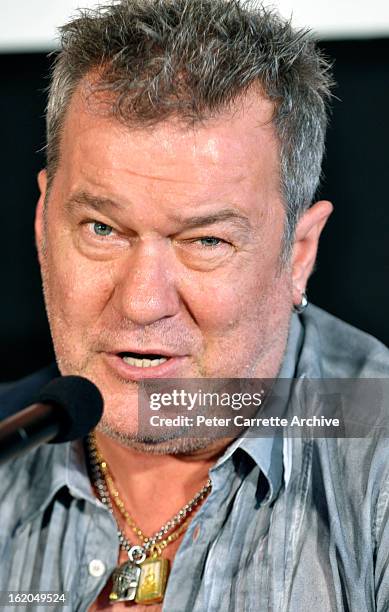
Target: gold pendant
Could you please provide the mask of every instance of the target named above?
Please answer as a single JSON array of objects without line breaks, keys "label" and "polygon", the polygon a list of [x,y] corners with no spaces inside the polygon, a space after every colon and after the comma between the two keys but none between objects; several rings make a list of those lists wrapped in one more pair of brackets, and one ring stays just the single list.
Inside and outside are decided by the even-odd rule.
[{"label": "gold pendant", "polygon": [[136,603],[148,604],[161,603],[163,600],[165,592],[169,570],[169,560],[159,557],[150,557],[141,564],[140,573],[135,599]]},{"label": "gold pendant", "polygon": [[112,590],[109,596],[109,600],[113,603],[117,602],[134,601],[135,598],[141,572],[141,568],[131,561],[127,561],[114,570],[112,575],[113,585]]}]

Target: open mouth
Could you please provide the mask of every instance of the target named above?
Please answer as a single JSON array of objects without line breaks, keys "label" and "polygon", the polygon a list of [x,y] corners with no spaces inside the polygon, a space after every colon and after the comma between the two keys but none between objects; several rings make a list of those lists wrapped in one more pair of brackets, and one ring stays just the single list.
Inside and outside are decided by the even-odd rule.
[{"label": "open mouth", "polygon": [[164,356],[155,354],[142,354],[131,352],[122,352],[118,354],[126,364],[135,367],[141,368],[145,368],[156,367],[168,361],[169,357]]}]

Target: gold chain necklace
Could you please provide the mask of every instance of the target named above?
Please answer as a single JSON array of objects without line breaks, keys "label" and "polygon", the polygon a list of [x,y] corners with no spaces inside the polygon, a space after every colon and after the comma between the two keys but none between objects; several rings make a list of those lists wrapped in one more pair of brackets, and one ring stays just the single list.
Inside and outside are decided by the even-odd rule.
[{"label": "gold chain necklace", "polygon": [[[134,521],[125,508],[124,502],[122,501],[116,488],[115,487],[112,477],[109,473],[106,467],[105,477],[108,490],[116,506],[129,526],[137,536],[144,546],[150,540],[135,523]],[[159,556],[164,548],[169,544],[178,539],[188,526],[190,521],[188,520],[172,529],[175,529],[165,538],[150,546],[150,552],[151,556]]]},{"label": "gold chain necklace", "polygon": [[161,558],[162,551],[185,531],[189,523],[188,516],[210,492],[212,484],[209,479],[204,487],[175,515],[154,534],[148,538],[136,524],[125,508],[117,490],[107,464],[97,448],[96,441],[94,434],[90,434],[86,441],[93,483],[101,500],[114,517],[114,512],[111,499],[129,526],[141,542],[141,545],[132,545],[117,524],[120,547],[127,552],[129,560],[115,569],[112,575],[113,587],[109,597],[112,602],[125,601],[134,601],[138,603],[147,604],[162,603],[165,592],[169,570],[169,560]]}]

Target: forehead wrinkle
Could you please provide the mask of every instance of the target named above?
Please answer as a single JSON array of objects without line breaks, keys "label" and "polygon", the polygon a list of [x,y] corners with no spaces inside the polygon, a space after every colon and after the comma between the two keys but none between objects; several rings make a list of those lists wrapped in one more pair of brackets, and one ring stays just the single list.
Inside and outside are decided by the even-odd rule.
[{"label": "forehead wrinkle", "polygon": [[137,177],[142,178],[153,181],[182,184],[195,185],[199,183],[199,181],[193,181],[187,180],[171,177],[159,176],[144,174],[133,171],[126,169],[124,169],[126,173]]},{"label": "forehead wrinkle", "polygon": [[[118,170],[122,171],[127,174],[143,179],[160,182],[170,183],[174,184],[191,185],[199,185],[202,181],[201,177],[197,178],[196,180],[192,180],[180,178],[176,176],[167,176],[151,175],[137,172],[126,167],[119,167]],[[219,180],[220,181],[215,180],[214,183],[217,184],[225,184],[226,182],[234,184],[239,184],[248,178],[242,173],[236,176],[231,176],[227,179],[224,177]],[[214,167],[210,164],[208,168],[205,169],[209,172],[214,172]]]}]

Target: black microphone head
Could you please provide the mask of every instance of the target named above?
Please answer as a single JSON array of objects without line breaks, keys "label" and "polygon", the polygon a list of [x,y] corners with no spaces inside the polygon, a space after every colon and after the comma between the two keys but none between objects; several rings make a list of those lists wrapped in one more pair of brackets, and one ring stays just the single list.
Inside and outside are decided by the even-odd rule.
[{"label": "black microphone head", "polygon": [[56,437],[51,440],[51,443],[57,443],[71,441],[85,436],[98,424],[103,412],[103,399],[101,394],[97,387],[91,382],[85,378],[78,376],[62,376],[54,379],[44,387],[35,399],[35,403],[41,403],[53,405],[58,408],[61,426],[60,431]]}]

